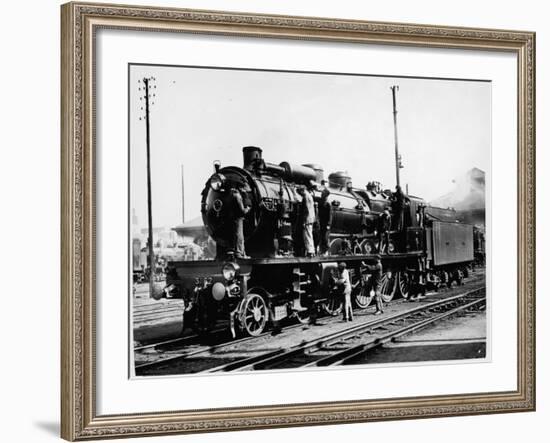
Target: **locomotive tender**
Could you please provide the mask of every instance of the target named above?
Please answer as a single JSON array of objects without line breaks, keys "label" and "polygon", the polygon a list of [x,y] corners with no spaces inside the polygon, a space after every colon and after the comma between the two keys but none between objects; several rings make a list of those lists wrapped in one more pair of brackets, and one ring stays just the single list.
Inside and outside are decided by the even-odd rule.
[{"label": "locomotive tender", "polygon": [[[381,286],[382,297],[386,302],[398,295],[407,298],[443,283],[449,285],[455,280],[459,285],[474,260],[474,226],[457,222],[455,210],[430,207],[420,198],[407,196],[400,223],[394,213],[384,250],[380,251],[378,227],[381,213],[387,208],[392,209],[392,193],[388,190],[383,191],[378,183],[370,182],[365,189],[353,188],[350,176],[344,172],[331,173],[325,181],[323,169],[316,165],[273,164],[264,161],[260,147],[243,147],[243,167],[215,165],[215,173],[207,180],[202,195],[201,212],[206,229],[217,244],[216,260],[210,261],[190,261],[170,262],[168,266],[166,294],[183,297],[185,307],[184,324],[200,331],[209,330],[218,319],[229,319],[229,326],[235,337],[237,331],[253,336],[262,333],[269,324],[276,325],[286,317],[307,323],[311,314],[321,310],[330,315],[338,315],[343,307],[341,297],[334,288],[333,276],[338,262],[346,262],[352,281],[352,298],[357,307],[366,309],[375,294],[370,284],[371,276],[366,266],[380,257],[384,271]],[[312,257],[298,257],[300,235],[297,221],[301,197],[297,191],[298,186],[308,186],[315,202],[319,201],[322,188],[329,187],[332,216],[329,254]],[[231,255],[233,245],[235,209],[233,189],[238,189],[250,211],[245,215],[244,232],[246,251],[250,258],[238,259]]]}]

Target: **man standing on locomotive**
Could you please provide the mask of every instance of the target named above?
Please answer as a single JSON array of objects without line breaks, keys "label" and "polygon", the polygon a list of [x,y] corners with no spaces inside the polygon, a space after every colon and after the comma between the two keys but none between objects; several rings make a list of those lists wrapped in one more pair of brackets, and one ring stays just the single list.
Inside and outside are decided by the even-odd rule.
[{"label": "man standing on locomotive", "polygon": [[328,188],[324,188],[321,194],[321,198],[318,205],[318,211],[320,230],[320,236],[319,253],[322,255],[328,255],[329,246],[330,228],[332,220],[332,211],[330,202],[328,200],[328,196],[330,195],[330,191]]},{"label": "man standing on locomotive", "polygon": [[242,196],[239,190],[232,187],[231,191],[234,201],[233,237],[233,242],[235,257],[238,258],[250,258],[246,255],[244,241],[244,217],[249,212],[250,208],[244,204]]},{"label": "man standing on locomotive", "polygon": [[313,224],[315,221],[315,210],[313,198],[308,190],[301,184],[297,189],[298,193],[302,196],[298,220],[299,225],[302,229],[302,237],[304,249],[304,255],[307,257],[313,257],[315,253],[315,248],[313,236]]},{"label": "man standing on locomotive", "polygon": [[406,201],[406,197],[402,190],[400,185],[397,185],[395,191],[392,196],[392,206],[393,214],[395,218],[395,230],[399,231],[403,230],[404,226],[405,211]]},{"label": "man standing on locomotive", "polygon": [[351,303],[351,284],[349,272],[346,268],[346,263],[341,261],[338,265],[338,275],[336,281],[336,287],[340,290],[344,297],[343,316],[343,321],[353,321],[353,311]]},{"label": "man standing on locomotive", "polygon": [[388,248],[389,244],[389,231],[391,228],[391,216],[390,211],[386,208],[382,213],[379,218],[378,223],[378,237],[379,242],[378,251],[381,253],[385,252],[389,252]]}]

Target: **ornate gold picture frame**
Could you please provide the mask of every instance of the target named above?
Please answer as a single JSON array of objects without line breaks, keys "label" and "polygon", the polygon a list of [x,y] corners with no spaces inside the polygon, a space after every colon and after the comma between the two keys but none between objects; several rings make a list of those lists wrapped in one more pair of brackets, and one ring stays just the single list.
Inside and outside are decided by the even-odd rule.
[{"label": "ornate gold picture frame", "polygon": [[[62,353],[61,380],[62,437],[71,441],[99,438],[205,432],[418,418],[528,411],[535,410],[535,35],[531,32],[372,22],[335,19],[262,15],[255,14],[80,3],[64,4],[61,9],[62,27],[62,93],[61,138],[62,142],[61,213],[62,263],[61,344]],[[168,410],[137,414],[130,410],[118,415],[98,415],[96,383],[96,249],[96,197],[97,171],[95,165],[96,74],[94,60],[96,52],[96,32],[100,29],[210,35],[367,44],[430,48],[466,49],[512,53],[517,57],[517,208],[517,389],[503,392],[486,392],[384,399],[353,400],[261,406],[173,411]]]}]

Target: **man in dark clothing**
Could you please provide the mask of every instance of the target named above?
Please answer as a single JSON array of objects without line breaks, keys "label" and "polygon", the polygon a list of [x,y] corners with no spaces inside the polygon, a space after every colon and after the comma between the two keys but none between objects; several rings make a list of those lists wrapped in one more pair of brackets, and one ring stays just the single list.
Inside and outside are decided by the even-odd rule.
[{"label": "man in dark clothing", "polygon": [[330,193],[329,189],[325,188],[322,192],[320,200],[318,206],[318,210],[320,230],[320,236],[319,253],[323,255],[327,254],[329,249],[329,244],[330,228],[332,220],[332,211],[330,202],[328,201],[328,197]]},{"label": "man in dark clothing", "polygon": [[285,219],[287,218],[286,207],[284,197],[285,196],[283,179],[281,177],[279,183],[278,200],[276,203],[276,215],[273,219],[274,239],[273,243],[274,245],[274,255],[276,257],[281,253],[289,252],[290,246],[287,239],[287,232],[285,232]]},{"label": "man in dark clothing", "polygon": [[250,208],[244,205],[242,196],[238,189],[232,188],[231,192],[234,200],[234,209],[233,230],[233,245],[236,258],[250,258],[245,254],[244,235],[243,228],[245,215],[249,212]]},{"label": "man in dark clothing", "polygon": [[375,294],[374,294],[376,306],[376,310],[374,315],[378,315],[383,313],[383,304],[381,292],[381,282],[383,274],[383,268],[380,260],[378,257],[374,265],[368,265],[363,262],[363,266],[372,274],[371,278],[372,288]]},{"label": "man in dark clothing", "polygon": [[378,249],[380,253],[388,252],[389,240],[389,231],[391,227],[391,216],[390,211],[386,208],[382,213],[379,218],[378,222],[378,236],[379,244]]},{"label": "man in dark clothing", "polygon": [[406,201],[406,197],[399,185],[397,185],[395,191],[392,196],[392,206],[393,214],[395,218],[395,230],[399,231],[403,230],[404,226],[404,220]]}]

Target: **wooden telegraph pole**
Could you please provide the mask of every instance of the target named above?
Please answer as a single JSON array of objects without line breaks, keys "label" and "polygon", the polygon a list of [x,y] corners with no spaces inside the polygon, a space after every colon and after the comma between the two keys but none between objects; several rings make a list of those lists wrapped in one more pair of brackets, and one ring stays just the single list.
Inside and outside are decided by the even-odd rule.
[{"label": "wooden telegraph pole", "polygon": [[151,84],[156,79],[153,77],[143,77],[144,91],[145,109],[146,137],[147,176],[147,193],[148,215],[148,244],[149,266],[150,271],[149,280],[149,292],[150,298],[154,296],[155,259],[154,255],[153,242],[152,205],[151,188],[150,143],[150,106],[155,103],[150,100],[156,96],[156,94],[152,93],[152,89],[156,89],[156,85]]},{"label": "wooden telegraph pole", "polygon": [[397,92],[399,88],[398,84],[390,87],[392,92],[393,106],[393,114],[394,132],[395,154],[396,183],[397,186],[400,186],[400,169],[403,168],[401,156],[399,153],[398,144],[397,117],[397,113],[396,98]]}]

